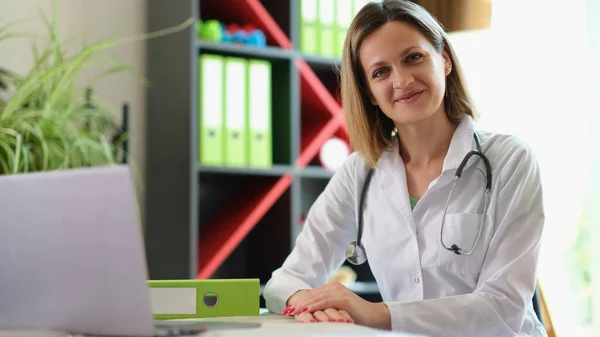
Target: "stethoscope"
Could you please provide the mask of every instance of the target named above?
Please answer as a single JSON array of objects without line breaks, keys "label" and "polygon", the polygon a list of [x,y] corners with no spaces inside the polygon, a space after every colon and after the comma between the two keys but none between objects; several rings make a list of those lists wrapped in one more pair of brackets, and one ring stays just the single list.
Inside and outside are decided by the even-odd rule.
[{"label": "stethoscope", "polygon": [[[473,251],[479,239],[483,226],[489,202],[489,193],[491,189],[492,174],[490,162],[483,152],[479,138],[475,131],[473,135],[476,144],[477,150],[470,151],[463,159],[457,170],[447,199],[442,217],[442,222],[440,232],[440,240],[441,244],[445,249],[453,252],[458,255],[470,255]],[[473,244],[469,251],[465,251],[456,244],[453,244],[449,247],[444,243],[443,236],[444,223],[447,210],[452,193],[462,173],[465,166],[469,160],[474,155],[479,157],[483,160],[486,170],[486,186],[485,186],[483,211],[480,222],[477,235]],[[365,198],[374,170],[371,168],[368,173],[360,198],[359,208],[358,227],[357,240],[348,244],[345,250],[346,258],[349,262],[355,265],[359,265],[364,264],[367,260],[366,254],[361,242],[363,229],[363,206]]]}]

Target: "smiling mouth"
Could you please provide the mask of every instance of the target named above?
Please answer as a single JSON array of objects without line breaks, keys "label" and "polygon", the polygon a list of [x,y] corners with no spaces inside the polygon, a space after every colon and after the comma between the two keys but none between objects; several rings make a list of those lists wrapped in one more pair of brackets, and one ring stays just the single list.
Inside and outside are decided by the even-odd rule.
[{"label": "smiling mouth", "polygon": [[405,104],[411,103],[418,99],[423,92],[424,91],[418,91],[420,92],[415,92],[414,94],[395,100],[395,102]]}]

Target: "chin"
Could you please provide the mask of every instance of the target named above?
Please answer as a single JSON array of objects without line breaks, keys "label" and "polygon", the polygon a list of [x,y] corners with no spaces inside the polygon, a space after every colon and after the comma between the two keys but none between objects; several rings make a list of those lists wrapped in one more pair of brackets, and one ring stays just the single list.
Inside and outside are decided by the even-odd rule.
[{"label": "chin", "polygon": [[394,115],[392,119],[395,123],[408,125],[412,124],[416,124],[431,117],[434,114],[430,113],[427,113],[426,110],[420,109],[412,109],[408,110],[403,108],[404,111],[399,111],[394,113]]}]

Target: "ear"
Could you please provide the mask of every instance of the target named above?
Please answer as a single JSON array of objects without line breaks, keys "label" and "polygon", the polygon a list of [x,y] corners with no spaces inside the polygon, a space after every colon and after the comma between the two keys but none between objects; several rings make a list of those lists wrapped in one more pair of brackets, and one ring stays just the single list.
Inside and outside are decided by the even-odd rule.
[{"label": "ear", "polygon": [[444,72],[445,76],[447,76],[451,73],[452,67],[452,61],[447,51],[445,45],[444,48],[442,51],[442,56],[444,60]]},{"label": "ear", "polygon": [[378,105],[377,102],[373,96],[374,95],[369,95],[370,101],[372,105],[376,106]]}]

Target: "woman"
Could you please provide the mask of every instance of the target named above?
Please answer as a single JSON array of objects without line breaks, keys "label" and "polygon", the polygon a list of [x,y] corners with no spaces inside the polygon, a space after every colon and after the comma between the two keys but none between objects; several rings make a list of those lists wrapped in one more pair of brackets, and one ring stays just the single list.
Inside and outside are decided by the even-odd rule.
[{"label": "woman", "polygon": [[[345,43],[341,77],[342,97],[351,143],[356,151],[335,174],[326,188],[313,205],[294,249],[266,286],[264,294],[268,310],[294,316],[299,322],[341,321],[432,336],[546,336],[545,332],[531,305],[536,281],[536,269],[544,218],[540,177],[537,163],[530,149],[515,137],[474,130],[473,113],[458,61],[443,29],[425,10],[409,1],[387,0],[380,3],[369,3],[358,13],[349,29]],[[338,283],[326,283],[327,278],[343,263],[348,242],[357,240],[357,222],[363,219],[362,245],[384,301],[378,304],[365,301]],[[490,165],[476,154],[467,160],[459,180],[454,179],[467,153],[477,150],[477,138]],[[365,183],[372,168],[370,183]],[[485,192],[489,177],[489,195]],[[361,203],[363,188],[366,195]]]}]

